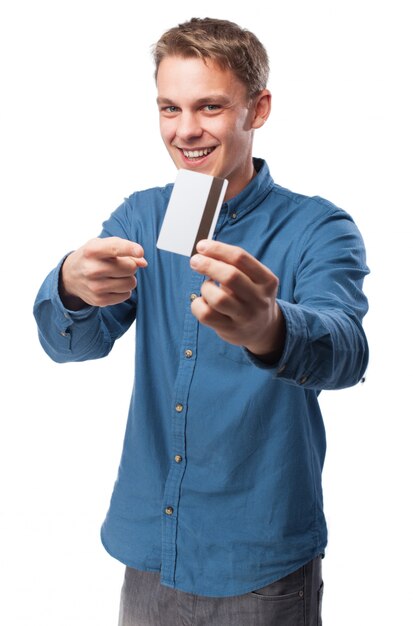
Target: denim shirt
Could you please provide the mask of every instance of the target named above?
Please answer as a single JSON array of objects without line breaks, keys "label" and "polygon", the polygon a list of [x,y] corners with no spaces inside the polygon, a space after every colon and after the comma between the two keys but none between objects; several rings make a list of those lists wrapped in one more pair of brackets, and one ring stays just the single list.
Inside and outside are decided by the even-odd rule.
[{"label": "denim shirt", "polygon": [[368,305],[361,286],[368,271],[362,238],[350,215],[324,199],[296,194],[275,184],[264,161],[254,159],[257,175],[240,194],[223,204],[213,238],[242,247],[271,269],[281,280],[277,299],[286,320],[286,339],[284,352],[276,364],[266,365],[243,348],[222,341],[212,329],[199,324],[191,312],[191,300],[198,295],[204,278],[190,268],[188,257],[157,249],[156,242],[173,185],[134,193],[104,222],[101,236],[117,236],[142,243],[149,267],[138,271],[136,289],[128,301],[114,306],[88,307],[76,312],[66,310],[57,295],[60,265],[49,274],[41,288],[34,307],[41,343],[51,358],[59,362],[78,361],[106,356],[117,339],[136,321],[136,369],[120,467],[101,535],[106,550],[126,565],[148,571],[160,571],[162,584],[204,596],[235,596],[266,585],[286,575],[324,551],[327,541],[321,481],[325,449],[325,432],[317,398],[322,389],[340,389],[358,383],[365,370],[369,353],[361,322]]}]

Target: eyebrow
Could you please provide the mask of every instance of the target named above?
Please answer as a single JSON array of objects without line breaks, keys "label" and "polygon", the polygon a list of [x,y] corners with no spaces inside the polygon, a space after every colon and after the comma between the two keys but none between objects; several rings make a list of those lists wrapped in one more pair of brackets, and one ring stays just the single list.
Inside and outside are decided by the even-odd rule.
[{"label": "eyebrow", "polygon": [[[230,104],[230,99],[226,96],[222,94],[211,94],[211,95],[204,97],[198,99],[194,102],[195,106],[200,106],[208,104],[212,104],[217,103],[227,105],[225,104]],[[175,101],[165,97],[159,96],[156,100],[158,105],[174,105]]]}]

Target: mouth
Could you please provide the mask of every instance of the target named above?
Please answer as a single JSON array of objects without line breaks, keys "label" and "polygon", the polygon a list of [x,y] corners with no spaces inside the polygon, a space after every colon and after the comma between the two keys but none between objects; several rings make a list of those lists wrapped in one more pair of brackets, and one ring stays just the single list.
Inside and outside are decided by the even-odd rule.
[{"label": "mouth", "polygon": [[184,157],[185,161],[193,163],[203,160],[210,154],[215,150],[216,146],[212,147],[192,149],[178,148]]}]

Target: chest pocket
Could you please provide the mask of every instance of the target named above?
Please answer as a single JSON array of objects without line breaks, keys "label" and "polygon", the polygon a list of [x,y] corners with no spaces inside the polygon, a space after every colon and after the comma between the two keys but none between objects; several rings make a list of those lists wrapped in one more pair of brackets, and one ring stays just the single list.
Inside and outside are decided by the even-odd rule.
[{"label": "chest pocket", "polygon": [[232,361],[248,366],[252,366],[251,361],[247,357],[244,350],[239,346],[233,345],[221,340],[220,345],[218,350],[218,354],[223,357]]},{"label": "chest pocket", "polygon": [[226,342],[218,336],[214,330],[209,327],[199,324],[198,329],[198,347],[200,354],[202,354],[212,363],[219,359],[224,358],[223,365],[230,365],[230,362],[251,366],[252,364],[247,357],[243,349],[239,346]]}]

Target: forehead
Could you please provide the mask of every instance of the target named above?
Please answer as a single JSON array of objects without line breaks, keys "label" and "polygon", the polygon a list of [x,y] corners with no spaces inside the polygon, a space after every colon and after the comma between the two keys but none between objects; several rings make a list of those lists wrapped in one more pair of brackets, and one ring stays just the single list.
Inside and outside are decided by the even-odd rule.
[{"label": "forehead", "polygon": [[211,93],[246,98],[247,92],[246,87],[230,69],[224,69],[211,59],[203,59],[195,57],[170,56],[165,57],[159,64],[157,75],[157,88],[159,97],[170,97],[174,94],[183,97],[204,97]]}]

